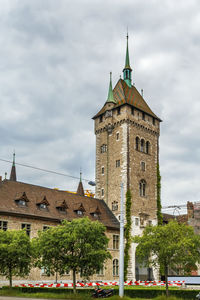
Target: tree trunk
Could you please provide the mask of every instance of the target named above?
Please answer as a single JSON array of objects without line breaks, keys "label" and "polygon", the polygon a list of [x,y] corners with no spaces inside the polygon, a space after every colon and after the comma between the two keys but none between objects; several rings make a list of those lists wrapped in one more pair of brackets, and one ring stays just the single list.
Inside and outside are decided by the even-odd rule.
[{"label": "tree trunk", "polygon": [[168,284],[168,267],[169,266],[165,265],[165,277],[166,291],[166,297],[170,296],[169,295]]},{"label": "tree trunk", "polygon": [[13,268],[9,267],[9,285],[11,289],[12,287],[12,269]]},{"label": "tree trunk", "polygon": [[56,270],[56,285],[58,281],[58,274]]},{"label": "tree trunk", "polygon": [[76,292],[76,269],[73,269],[73,291],[75,295]]}]

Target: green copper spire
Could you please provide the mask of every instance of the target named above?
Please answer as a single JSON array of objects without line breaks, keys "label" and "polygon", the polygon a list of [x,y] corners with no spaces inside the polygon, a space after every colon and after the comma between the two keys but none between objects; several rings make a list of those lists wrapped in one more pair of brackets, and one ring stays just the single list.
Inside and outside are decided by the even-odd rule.
[{"label": "green copper spire", "polygon": [[112,72],[110,72],[110,82],[109,86],[108,97],[106,102],[109,103],[111,102],[112,103],[116,104],[116,102],[113,95],[112,84]]},{"label": "green copper spire", "polygon": [[127,46],[126,51],[125,66],[123,70],[123,74],[124,80],[127,84],[130,88],[131,86],[131,74],[132,70],[130,66],[129,54],[128,41],[128,31],[127,33]]}]

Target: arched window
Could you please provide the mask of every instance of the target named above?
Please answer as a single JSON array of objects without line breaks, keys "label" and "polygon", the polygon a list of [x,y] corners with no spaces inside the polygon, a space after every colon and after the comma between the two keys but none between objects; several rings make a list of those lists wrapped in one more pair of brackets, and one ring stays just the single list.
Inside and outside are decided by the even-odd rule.
[{"label": "arched window", "polygon": [[150,146],[150,144],[148,140],[146,143],[146,153],[149,154]]},{"label": "arched window", "polygon": [[145,142],[143,138],[141,141],[141,152],[145,152],[144,151]]},{"label": "arched window", "polygon": [[118,259],[114,259],[113,262],[113,276],[119,276],[119,263]]},{"label": "arched window", "polygon": [[136,137],[136,150],[139,150],[139,145],[140,141],[139,137]]},{"label": "arched window", "polygon": [[142,179],[139,184],[139,188],[140,194],[141,197],[145,197],[146,195],[146,181],[143,179]]}]

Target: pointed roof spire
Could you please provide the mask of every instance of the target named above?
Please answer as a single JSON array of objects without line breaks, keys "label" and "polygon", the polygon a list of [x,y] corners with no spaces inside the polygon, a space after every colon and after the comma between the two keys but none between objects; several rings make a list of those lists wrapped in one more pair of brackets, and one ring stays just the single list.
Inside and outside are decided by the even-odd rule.
[{"label": "pointed roof spire", "polygon": [[10,175],[10,181],[17,181],[16,174],[15,159],[15,151],[13,154],[13,162]]},{"label": "pointed roof spire", "polygon": [[116,102],[114,98],[112,87],[112,72],[110,72],[110,82],[109,86],[108,97],[106,102],[109,103],[110,102],[116,104]]},{"label": "pointed roof spire", "polygon": [[84,190],[82,182],[82,173],[80,169],[80,179],[79,184],[77,190],[77,194],[81,196],[82,196],[86,195],[84,194]]},{"label": "pointed roof spire", "polygon": [[129,54],[128,41],[128,36],[129,38],[128,33],[128,28],[127,31],[127,44],[126,53],[125,64],[125,68],[123,69],[128,69],[132,70],[130,66]]}]

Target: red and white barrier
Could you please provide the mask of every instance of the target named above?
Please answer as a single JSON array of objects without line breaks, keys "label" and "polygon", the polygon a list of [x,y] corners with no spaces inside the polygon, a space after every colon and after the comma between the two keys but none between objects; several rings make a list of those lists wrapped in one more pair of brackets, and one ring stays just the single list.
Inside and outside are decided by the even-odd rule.
[{"label": "red and white barrier", "polygon": [[[69,288],[73,287],[73,284],[71,283],[54,283],[50,284],[44,283],[38,283],[36,284],[23,284],[17,285],[15,286],[26,287],[34,287],[57,288],[64,287]],[[165,281],[137,281],[133,282],[131,281],[127,281],[123,283],[126,286],[147,286],[145,287],[152,286],[165,286]],[[77,282],[76,287],[87,287],[106,286],[118,286],[119,284],[120,283],[116,281],[114,282],[87,282],[85,283],[81,282]],[[181,286],[185,284],[185,281],[168,281],[168,285],[171,286]]]}]

